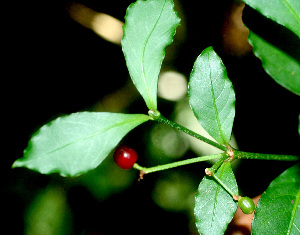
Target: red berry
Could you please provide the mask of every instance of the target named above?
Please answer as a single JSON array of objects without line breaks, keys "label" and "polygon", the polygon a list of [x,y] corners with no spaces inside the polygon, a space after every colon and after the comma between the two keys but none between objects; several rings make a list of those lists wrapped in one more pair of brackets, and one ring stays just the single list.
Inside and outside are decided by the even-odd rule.
[{"label": "red berry", "polygon": [[138,156],[135,150],[131,148],[124,145],[121,145],[117,147],[114,153],[114,159],[117,165],[121,168],[126,170],[131,168],[137,160],[138,158]]}]

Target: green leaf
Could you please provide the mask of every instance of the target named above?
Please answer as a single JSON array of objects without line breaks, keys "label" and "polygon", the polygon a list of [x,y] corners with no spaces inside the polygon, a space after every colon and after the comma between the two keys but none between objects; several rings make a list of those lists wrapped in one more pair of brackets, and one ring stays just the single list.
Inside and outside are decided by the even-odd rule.
[{"label": "green leaf", "polygon": [[245,0],[244,2],[248,5],[255,9],[268,18],[269,18],[278,23],[286,27],[295,33],[299,38],[300,36],[300,1],[298,0],[270,0],[266,1],[258,0]]},{"label": "green leaf", "polygon": [[151,110],[157,110],[157,82],[162,62],[164,58],[166,46],[172,43],[176,28],[180,21],[174,9],[174,5],[172,0],[153,0],[143,1],[139,0],[128,7],[125,19],[125,24],[123,28],[124,34],[122,40],[122,49],[125,56],[127,66],[133,82],[144,99],[148,108]]},{"label": "green leaf", "polygon": [[[195,206],[194,210],[197,228],[200,234],[217,235],[224,234],[225,230],[232,219],[238,207],[238,203],[234,201],[231,195],[218,183],[211,177],[205,176],[199,185],[198,192],[195,199]],[[238,196],[238,189],[234,174],[233,173],[231,167],[230,162],[225,162],[218,170],[216,174],[219,178],[225,184]]]},{"label": "green leaf", "polygon": [[208,47],[200,54],[195,63],[190,76],[189,89],[189,99],[190,105],[194,113],[202,127],[203,127],[218,143],[226,145],[230,140],[235,113],[235,93],[232,84],[227,75],[226,69],[219,56],[215,52],[212,47]]},{"label": "green leaf", "polygon": [[14,162],[13,167],[26,167],[30,169],[35,170],[43,174],[58,173],[63,176],[73,176],[81,174],[98,166],[106,157],[127,133],[137,126],[148,120],[149,116],[141,114],[98,113],[94,112],[79,112],[63,117],[57,119],[44,126],[33,136],[24,152],[24,157]]},{"label": "green leaf", "polygon": [[259,57],[262,62],[262,65],[266,72],[279,84],[294,93],[300,96],[300,62],[296,59],[277,47],[268,42],[250,30],[249,37],[249,41],[253,47],[253,50],[256,56]]},{"label": "green leaf", "polygon": [[257,206],[252,225],[252,234],[290,234],[288,235],[296,234],[300,234],[300,164],[297,164],[284,172],[274,180],[271,183],[266,191],[262,195]]}]

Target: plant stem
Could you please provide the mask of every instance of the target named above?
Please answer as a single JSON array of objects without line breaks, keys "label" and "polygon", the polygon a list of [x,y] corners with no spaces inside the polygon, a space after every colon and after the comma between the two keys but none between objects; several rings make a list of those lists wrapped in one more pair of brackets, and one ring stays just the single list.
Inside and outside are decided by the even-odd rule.
[{"label": "plant stem", "polygon": [[148,115],[154,119],[152,120],[155,120],[161,123],[165,124],[183,132],[192,136],[202,141],[223,151],[227,152],[228,150],[229,149],[225,146],[221,145],[220,144],[205,137],[197,133],[193,132],[193,131],[182,126],[168,119],[161,115],[158,111],[154,111],[150,110],[148,113],[150,114]]},{"label": "plant stem", "polygon": [[234,154],[234,159],[253,159],[266,160],[270,160],[289,161],[296,161],[300,160],[300,158],[299,156],[289,155],[285,155],[267,154],[256,153],[237,151],[239,150],[233,150]]},{"label": "plant stem", "polygon": [[228,157],[227,154],[223,153],[225,154],[222,154],[222,157],[218,159],[218,160],[215,164],[214,163],[212,167],[206,169],[212,174],[214,174],[217,170]]},{"label": "plant stem", "polygon": [[171,163],[148,168],[144,167],[141,166],[136,163],[132,167],[143,172],[143,174],[146,174],[154,172],[160,171],[177,167],[194,163],[210,160],[214,159],[219,158],[223,155],[221,154],[217,154],[215,155],[203,156],[184,160]]}]

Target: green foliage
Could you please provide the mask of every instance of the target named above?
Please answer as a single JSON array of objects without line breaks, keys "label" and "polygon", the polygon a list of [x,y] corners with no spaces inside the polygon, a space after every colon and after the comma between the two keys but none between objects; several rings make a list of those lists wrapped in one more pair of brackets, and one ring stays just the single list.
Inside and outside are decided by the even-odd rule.
[{"label": "green foliage", "polygon": [[191,73],[189,85],[189,101],[194,113],[201,125],[215,140],[221,144],[227,145],[230,140],[235,112],[235,95],[232,84],[227,75],[226,69],[218,55],[215,52],[212,47],[207,47],[197,59]]},{"label": "green foliage", "polygon": [[140,114],[97,113],[89,112],[81,112],[59,118],[42,127],[31,139],[28,146],[24,152],[24,157],[14,162],[13,167],[26,167],[30,169],[38,171],[43,174],[47,174],[56,172],[64,176],[75,176],[81,174],[98,166],[107,156],[111,151],[127,133],[137,126],[148,120],[148,116]]},{"label": "green foliage", "polygon": [[262,195],[260,200],[257,206],[253,221],[252,228],[252,234],[266,234],[267,231],[269,235],[270,234],[299,234],[300,222],[300,164],[298,164],[288,169],[275,179],[271,183],[266,191]]},{"label": "green foliage", "polygon": [[[202,180],[199,186],[197,195],[195,199],[195,206],[194,210],[196,221],[196,225],[198,230],[200,234],[217,235],[224,234],[225,230],[232,219],[237,209],[238,203],[234,201],[231,195],[218,183],[210,176],[205,176]],[[237,195],[238,193],[238,189],[235,177],[232,171],[230,162],[225,162],[218,170],[215,175],[221,180]]]},{"label": "green foliage", "polygon": [[[275,37],[272,42],[262,36],[252,32],[250,27],[249,41],[253,47],[254,54],[261,59],[263,67],[266,71],[276,82],[297,95],[300,95],[300,64],[299,57],[291,54],[281,47],[279,43],[274,43],[279,40]],[[280,0],[267,1],[253,0],[246,0],[245,2],[266,17],[269,18],[275,22],[284,26],[291,30],[296,35],[297,35],[295,40],[300,40],[300,2],[297,0],[284,1]],[[295,50],[298,50],[299,44],[296,43]],[[288,35],[280,35],[280,37],[288,37]]]},{"label": "green foliage", "polygon": [[255,9],[265,16],[282,25],[294,32],[299,38],[300,36],[300,4],[299,0],[271,0],[267,1],[255,0],[245,0],[244,2],[248,5]]},{"label": "green foliage", "polygon": [[131,77],[136,87],[145,100],[147,107],[151,110],[157,110],[157,84],[159,73],[161,68],[161,64],[164,58],[166,46],[172,42],[176,27],[179,25],[180,20],[174,10],[174,5],[172,0],[166,0],[162,1],[158,0],[153,0],[143,1],[139,0],[129,6],[125,17],[124,34],[122,41],[122,49],[125,56],[127,66]]},{"label": "green foliage", "polygon": [[[95,168],[104,160],[126,134],[139,125],[151,119],[161,122],[182,131],[224,151],[223,157],[214,155],[195,158],[150,168],[134,167],[141,170],[141,178],[146,174],[156,171],[221,157],[214,166],[210,168],[215,170],[220,166],[213,177],[205,176],[200,183],[195,200],[194,212],[198,231],[202,234],[216,235],[223,234],[236,212],[238,203],[233,200],[232,195],[238,195],[238,189],[235,177],[232,171],[230,162],[226,161],[227,154],[231,156],[233,161],[236,158],[286,160],[297,160],[299,157],[248,153],[233,150],[227,146],[230,140],[235,113],[235,94],[232,84],[227,75],[226,69],[220,58],[211,47],[206,48],[196,60],[191,73],[189,85],[189,99],[190,105],[197,119],[202,126],[217,142],[208,139],[190,130],[162,117],[157,109],[157,82],[166,47],[171,43],[180,20],[174,10],[173,0],[151,0],[145,1],[139,0],[128,7],[125,19],[124,34],[122,41],[122,48],[130,75],[136,87],[144,99],[147,106],[151,111],[148,116],[141,114],[128,114],[81,112],[59,118],[42,127],[31,139],[22,158],[14,162],[13,167],[26,167],[44,174],[57,173],[63,176],[76,176]],[[268,230],[278,234],[299,234],[300,220],[300,173],[299,164],[286,171],[271,183],[268,189],[262,196],[257,208],[252,229],[253,234],[265,234]],[[261,58],[265,70],[280,84],[295,93],[300,95],[300,66],[299,61],[254,33],[250,32],[249,39],[254,48],[255,54]],[[287,27],[300,37],[299,1],[295,0],[285,1],[276,0],[272,1],[246,0],[247,3],[271,19]],[[91,191],[99,198],[105,198],[117,191],[122,190],[124,185],[131,183],[132,177],[114,182],[109,177],[98,179],[98,173],[109,175],[114,169],[104,166],[79,179],[87,187],[93,187],[98,189]],[[157,191],[154,197],[161,206],[173,210],[176,201],[186,197],[182,193],[188,185],[178,181],[174,187],[169,187],[164,181],[157,186]],[[46,210],[52,204],[50,191],[45,193],[43,198],[46,202],[42,209]],[[245,202],[240,201],[241,206],[246,207],[246,213],[251,213],[253,205],[248,198]],[[31,214],[34,219],[39,217],[42,213],[36,209]],[[175,196],[176,200],[172,200],[165,203],[166,199]],[[162,195],[161,189],[166,189]],[[182,210],[188,206],[182,206]]]},{"label": "green foliage", "polygon": [[252,44],[255,55],[261,59],[262,65],[268,74],[278,83],[295,94],[300,95],[300,62],[296,59],[279,48],[265,40],[253,32],[250,31],[249,38],[250,43]]}]

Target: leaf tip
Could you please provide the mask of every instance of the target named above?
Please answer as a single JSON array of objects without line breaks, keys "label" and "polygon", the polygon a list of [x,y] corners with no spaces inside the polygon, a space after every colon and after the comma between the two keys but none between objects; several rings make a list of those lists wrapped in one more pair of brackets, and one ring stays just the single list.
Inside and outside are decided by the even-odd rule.
[{"label": "leaf tip", "polygon": [[19,159],[17,160],[12,164],[11,168],[14,168],[23,167],[24,163],[23,165],[22,161],[20,161]]}]

